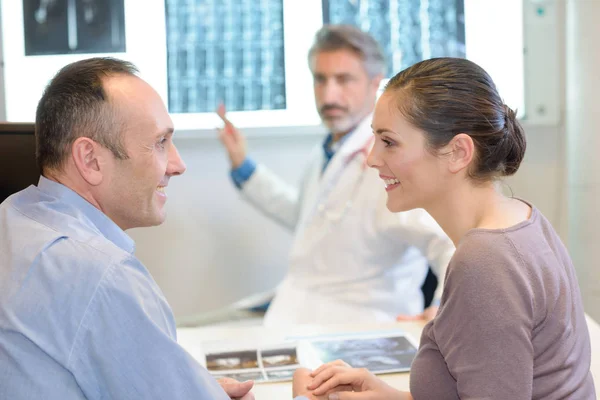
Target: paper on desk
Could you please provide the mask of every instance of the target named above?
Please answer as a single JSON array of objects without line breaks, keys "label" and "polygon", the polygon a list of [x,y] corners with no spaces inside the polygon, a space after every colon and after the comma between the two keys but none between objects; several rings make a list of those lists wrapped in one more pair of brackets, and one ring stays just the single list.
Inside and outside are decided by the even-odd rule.
[{"label": "paper on desk", "polygon": [[413,338],[400,331],[390,331],[386,332],[365,332],[357,334],[343,334],[307,337],[301,339],[273,344],[261,344],[239,341],[215,341],[203,343],[204,356],[201,360],[212,375],[218,378],[227,376],[241,381],[251,379],[259,382],[291,380],[294,371],[299,367],[314,369],[323,363],[341,359],[354,367],[364,367],[377,374],[395,372],[408,371],[417,350],[417,345]]}]

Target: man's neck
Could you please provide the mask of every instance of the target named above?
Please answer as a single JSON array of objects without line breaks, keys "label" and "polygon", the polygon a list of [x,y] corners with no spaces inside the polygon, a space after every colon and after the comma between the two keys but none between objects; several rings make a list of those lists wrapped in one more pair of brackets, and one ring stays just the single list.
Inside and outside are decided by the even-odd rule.
[{"label": "man's neck", "polygon": [[97,202],[92,192],[87,185],[83,184],[80,179],[75,179],[71,178],[68,174],[58,170],[52,169],[54,170],[45,169],[42,174],[45,178],[60,184],[68,188],[76,193],[88,202],[101,211],[104,212],[98,201]]},{"label": "man's neck", "polygon": [[358,124],[343,132],[340,132],[332,133],[332,144],[337,142],[341,140],[347,136],[348,135],[355,131],[360,123],[362,123],[362,119]]},{"label": "man's neck", "polygon": [[333,133],[332,136],[332,143],[336,143],[353,130],[353,129],[351,130],[346,132],[340,133]]}]

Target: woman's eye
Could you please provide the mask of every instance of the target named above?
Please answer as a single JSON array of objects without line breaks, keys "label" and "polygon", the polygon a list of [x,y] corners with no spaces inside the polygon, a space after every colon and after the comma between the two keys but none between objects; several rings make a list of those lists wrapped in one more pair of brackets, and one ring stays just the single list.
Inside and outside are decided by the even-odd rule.
[{"label": "woman's eye", "polygon": [[394,143],[391,141],[387,139],[382,139],[382,143],[383,142],[385,143],[385,147],[389,147],[393,145]]}]

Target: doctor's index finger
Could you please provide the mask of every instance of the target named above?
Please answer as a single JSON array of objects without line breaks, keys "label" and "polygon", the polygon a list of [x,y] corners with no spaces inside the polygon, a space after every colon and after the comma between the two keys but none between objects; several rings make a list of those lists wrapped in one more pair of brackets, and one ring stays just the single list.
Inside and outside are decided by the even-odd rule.
[{"label": "doctor's index finger", "polygon": [[216,111],[216,113],[222,121],[226,124],[232,125],[231,124],[231,123],[228,119],[226,114],[227,114],[226,108],[224,103],[220,103],[217,108]]}]

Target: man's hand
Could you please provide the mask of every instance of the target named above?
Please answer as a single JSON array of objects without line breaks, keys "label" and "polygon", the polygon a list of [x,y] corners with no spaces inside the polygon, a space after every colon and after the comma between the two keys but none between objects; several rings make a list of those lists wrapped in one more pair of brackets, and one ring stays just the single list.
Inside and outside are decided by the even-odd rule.
[{"label": "man's hand", "polygon": [[227,118],[225,106],[222,103],[215,111],[224,123],[223,128],[218,130],[220,140],[227,151],[229,156],[232,168],[236,169],[242,164],[246,157],[246,141],[244,136],[240,132]]},{"label": "man's hand", "polygon": [[[394,389],[378,378],[366,369],[355,369],[340,361],[333,361],[335,362],[325,364],[310,374],[313,378],[312,382],[308,384],[307,389],[312,390],[312,394],[318,397],[329,393],[328,400],[412,400],[410,393],[401,392]],[[334,389],[344,387],[347,390],[333,393]]]},{"label": "man's hand", "polygon": [[255,382],[251,381],[240,382],[234,379],[230,378],[222,378],[217,380],[219,384],[231,399],[248,400],[255,400],[254,394],[250,392]]},{"label": "man's hand", "polygon": [[311,371],[305,368],[299,368],[294,372],[293,381],[293,398],[300,396],[304,396],[311,400],[327,400],[327,396],[320,396],[318,397],[313,395],[311,390],[307,388],[308,384],[314,379],[310,375]]},{"label": "man's hand", "polygon": [[398,315],[396,318],[397,321],[423,321],[428,322],[432,320],[436,315],[439,307],[437,306],[431,306],[425,309],[423,313],[415,315]]}]

